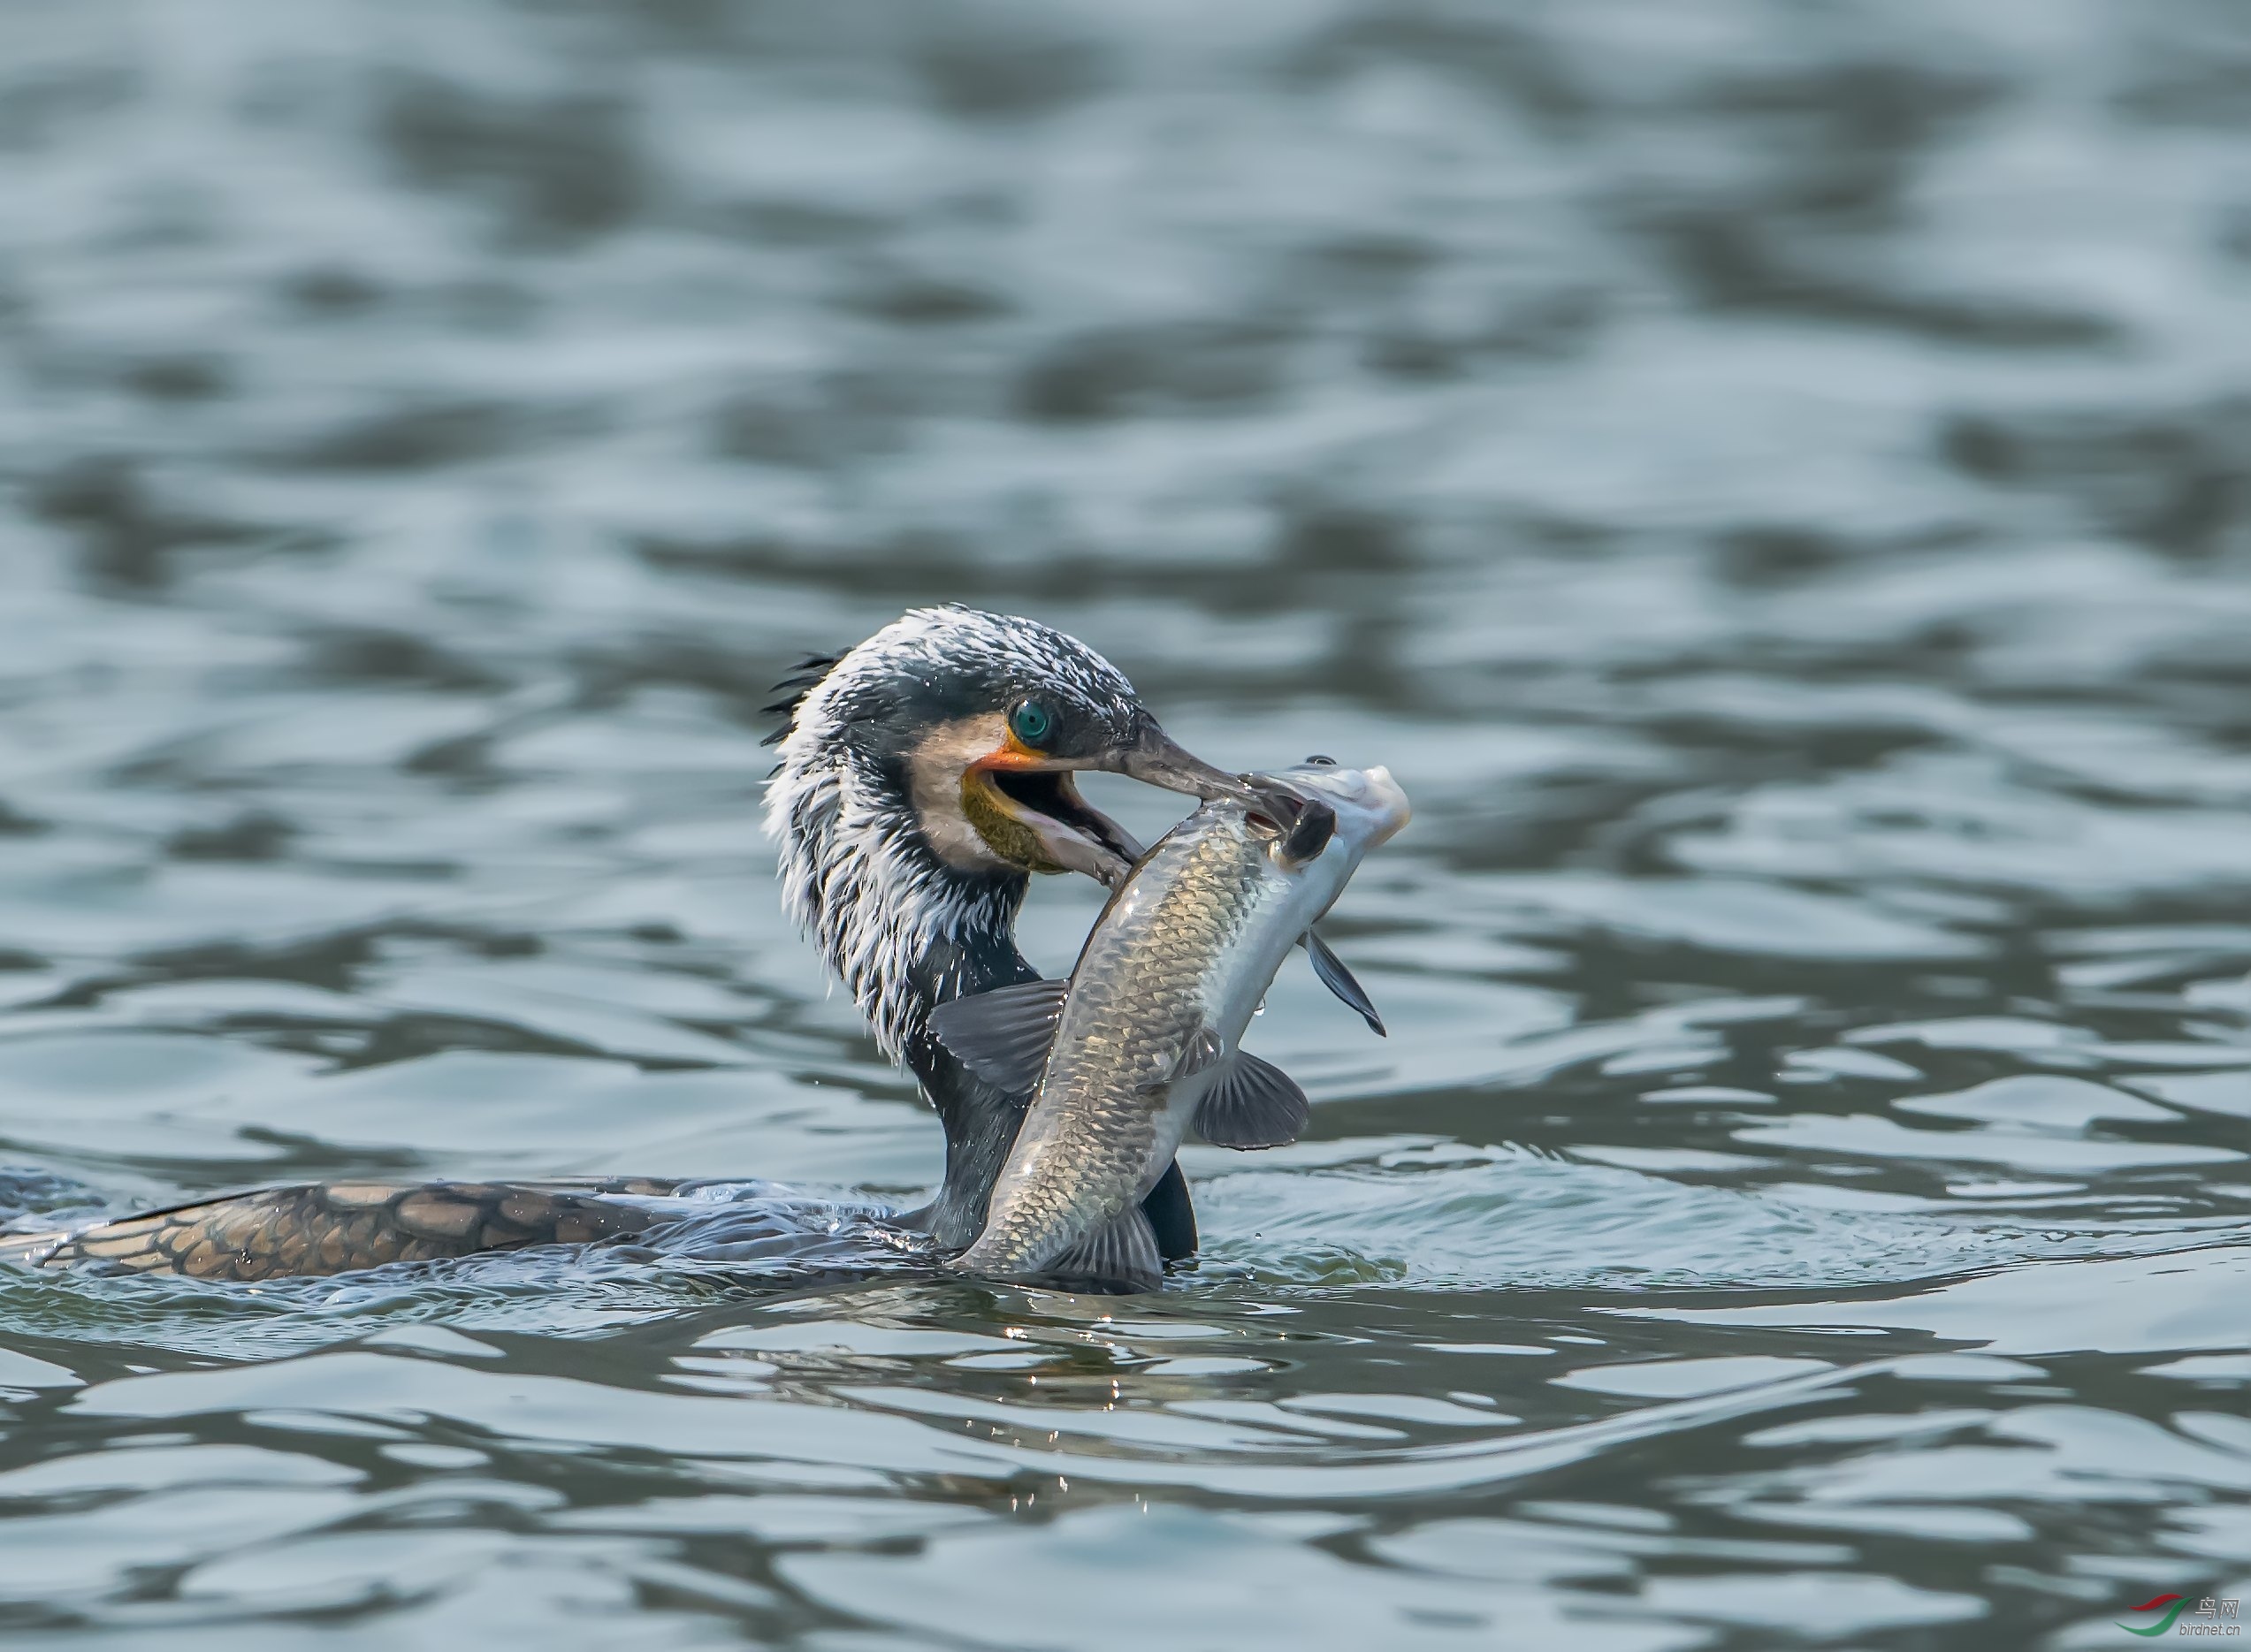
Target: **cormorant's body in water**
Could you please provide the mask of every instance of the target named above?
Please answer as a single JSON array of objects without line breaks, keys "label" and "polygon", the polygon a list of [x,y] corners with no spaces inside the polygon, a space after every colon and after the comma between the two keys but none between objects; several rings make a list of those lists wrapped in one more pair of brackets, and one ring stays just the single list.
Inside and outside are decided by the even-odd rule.
[{"label": "cormorant's body in water", "polygon": [[[779,844],[785,902],[869,1019],[879,1045],[913,1070],[946,1131],[945,1177],[929,1205],[895,1218],[950,1251],[973,1239],[1028,1099],[983,1085],[928,1034],[927,1012],[949,999],[1035,978],[1012,936],[1029,872],[1077,871],[1111,882],[1139,857],[1139,846],[1077,794],[1072,771],[1107,770],[1196,796],[1242,796],[1242,782],[1188,755],[1164,735],[1122,674],[1080,643],[1035,622],[950,605],[912,612],[843,654],[809,658],[782,687],[779,761],[767,783],[767,828]],[[64,1233],[22,1235],[0,1245],[0,1255],[47,1267],[97,1260],[132,1269],[241,1280],[329,1274],[397,1261],[631,1236],[679,1212],[656,1201],[683,1185],[676,1181],[620,1179],[591,1183],[355,1183],[291,1185],[213,1198]],[[1168,1260],[1194,1250],[1194,1211],[1176,1163],[1146,1202]]]}]

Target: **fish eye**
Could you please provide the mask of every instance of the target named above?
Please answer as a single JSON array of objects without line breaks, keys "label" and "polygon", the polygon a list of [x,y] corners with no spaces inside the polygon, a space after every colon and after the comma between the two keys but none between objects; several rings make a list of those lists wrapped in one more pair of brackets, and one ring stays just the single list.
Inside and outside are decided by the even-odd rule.
[{"label": "fish eye", "polygon": [[1323,766],[1336,766],[1336,760],[1331,757],[1320,754],[1316,754],[1308,757],[1305,762],[1308,765]]},{"label": "fish eye", "polygon": [[1037,701],[1026,700],[1018,704],[1011,715],[1009,727],[1017,738],[1027,745],[1036,746],[1045,740],[1053,730],[1054,719],[1049,709]]}]

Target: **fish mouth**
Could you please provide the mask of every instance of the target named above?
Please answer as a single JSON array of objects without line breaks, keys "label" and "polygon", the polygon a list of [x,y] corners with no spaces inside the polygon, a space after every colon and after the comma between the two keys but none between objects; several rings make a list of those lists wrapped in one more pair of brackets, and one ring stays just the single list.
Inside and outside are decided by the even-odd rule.
[{"label": "fish mouth", "polygon": [[1387,841],[1411,821],[1412,810],[1405,793],[1385,765],[1372,765],[1364,769],[1341,768],[1329,759],[1311,759],[1287,771],[1244,776],[1245,780],[1280,802],[1278,812],[1293,826],[1287,799],[1320,800],[1344,818],[1352,819],[1370,849]]}]

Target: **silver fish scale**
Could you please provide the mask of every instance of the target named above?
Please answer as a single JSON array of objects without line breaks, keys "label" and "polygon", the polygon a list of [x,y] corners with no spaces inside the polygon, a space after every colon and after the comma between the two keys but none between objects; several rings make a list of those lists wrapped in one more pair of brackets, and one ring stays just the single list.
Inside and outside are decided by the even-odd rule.
[{"label": "silver fish scale", "polygon": [[[1270,901],[1286,898],[1287,886],[1235,808],[1184,823],[1137,873],[1117,902],[1133,909],[1115,922],[1115,910],[1097,925],[1073,973],[1070,999],[1049,1064],[1011,1165],[1036,1163],[1042,1174],[1003,1177],[985,1232],[960,1261],[973,1268],[1003,1273],[1042,1267],[1066,1246],[1072,1236],[1094,1229],[1139,1197],[1171,1077],[1207,1014],[1208,987],[1223,971],[1234,943]],[[1036,1145],[1037,1159],[1026,1161],[1024,1150]]]}]

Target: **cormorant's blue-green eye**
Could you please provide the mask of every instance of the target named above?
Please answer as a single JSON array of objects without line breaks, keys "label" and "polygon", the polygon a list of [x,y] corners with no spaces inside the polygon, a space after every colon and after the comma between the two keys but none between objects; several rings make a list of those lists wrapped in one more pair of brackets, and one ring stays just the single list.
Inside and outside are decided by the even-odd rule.
[{"label": "cormorant's blue-green eye", "polygon": [[1048,737],[1053,727],[1053,719],[1049,711],[1036,701],[1026,701],[1016,707],[1011,718],[1010,727],[1018,739],[1027,745],[1037,746]]}]

